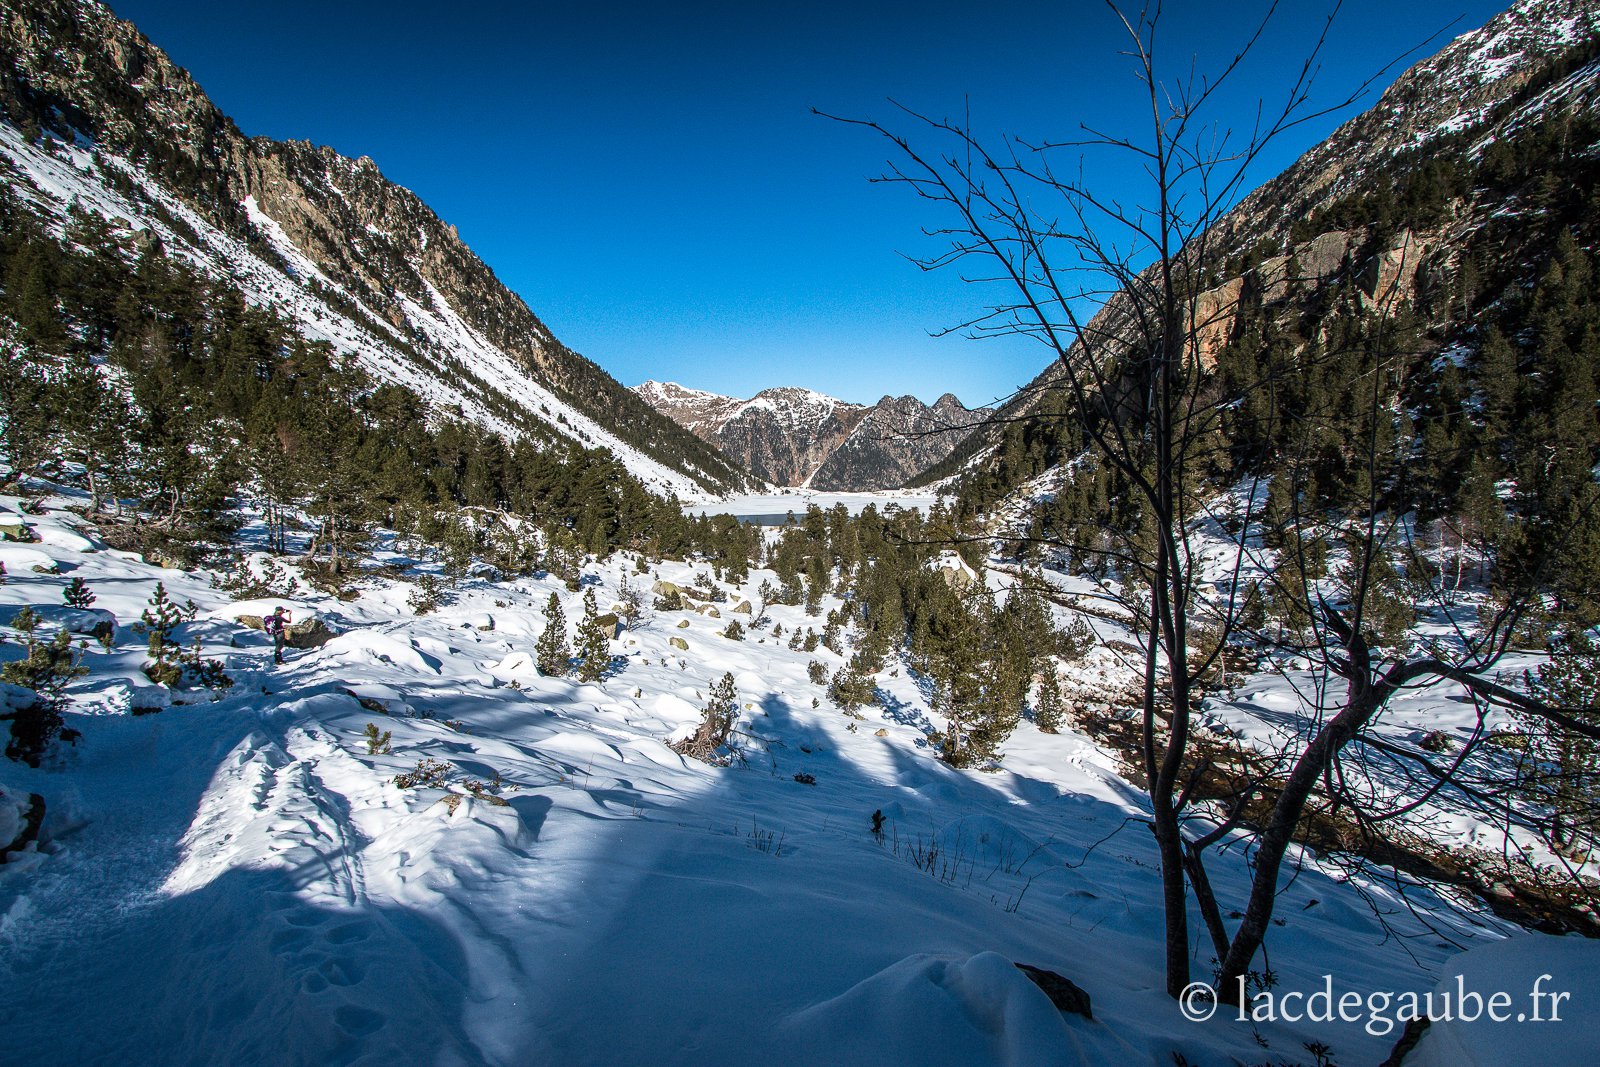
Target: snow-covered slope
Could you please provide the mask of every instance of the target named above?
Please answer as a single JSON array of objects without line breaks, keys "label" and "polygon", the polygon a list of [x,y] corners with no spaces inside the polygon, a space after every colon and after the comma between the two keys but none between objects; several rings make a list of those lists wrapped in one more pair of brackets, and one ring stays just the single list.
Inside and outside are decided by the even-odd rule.
[{"label": "snow-covered slope", "polygon": [[551,436],[614,452],[634,474],[661,492],[727,491],[742,480],[715,452],[639,402],[595,365],[568,350],[418,198],[386,181],[370,159],[351,160],[309,145],[245,138],[160,51],[100,5],[40,2],[0,4],[0,43],[9,53],[0,93],[0,164],[8,187],[60,229],[76,209],[119,221],[158,248],[238,287],[250,302],[285,315],[303,335],[350,353],[380,380],[410,386],[439,411],[453,411],[495,433]]},{"label": "snow-covered slope", "polygon": [[[416,618],[404,605],[409,585],[376,580],[352,603],[315,596],[231,603],[200,575],[152,568],[102,546],[63,509],[34,517],[40,544],[0,546],[10,604],[38,604],[51,629],[65,576],[31,570],[34,564],[84,578],[119,623],[108,645],[85,650],[90,675],[71,684],[69,722],[83,737],[39,770],[0,762],[0,786],[14,810],[30,792],[48,798],[44,836],[0,868],[0,1019],[9,1063],[139,1063],[744,1064],[781,1057],[833,1064],[1126,1064],[1304,1062],[1303,1044],[1320,1040],[1344,1063],[1377,1063],[1399,1034],[1389,1023],[1190,1021],[1162,989],[1158,884],[1140,793],[1116,775],[1114,758],[1080,735],[1018,730],[997,772],[957,772],[938,761],[923,735],[941,722],[909,672],[883,677],[883,704],[858,719],[838,712],[807,678],[807,661],[843,664],[831,651],[791,652],[765,629],[733,642],[718,632],[745,589],[732,590],[721,620],[692,612],[654,612],[615,642],[613,672],[594,686],[539,676],[529,660],[543,602],[554,591],[575,617],[578,598],[552,579],[465,583],[438,613]],[[1334,970],[1340,991],[1432,990],[1456,947],[1498,941],[1505,929],[1488,915],[1458,915],[1436,895],[1330,874],[1309,857],[1281,900],[1272,961],[1279,991],[1316,991]],[[176,636],[225,661],[231,689],[168,694],[142,679],[145,639],[130,627],[158,581],[198,611]],[[741,758],[719,768],[680,758],[663,742],[688,730],[723,671],[737,683]],[[279,603],[326,620],[338,635],[274,670],[265,638],[233,620]],[[1058,971],[1090,994],[1093,1020],[1061,1012],[1012,963]],[[1212,867],[1219,893],[1236,897],[1248,873],[1245,857],[1228,851]],[[632,566],[621,557],[584,577],[606,605]],[[1581,1045],[1593,1004],[1540,1035]],[[786,631],[816,622],[795,606],[770,611]],[[1108,686],[1112,659],[1084,665],[1083,684]],[[441,768],[433,784],[395,784],[427,760]],[[660,577],[688,584],[688,566],[662,564]]]}]

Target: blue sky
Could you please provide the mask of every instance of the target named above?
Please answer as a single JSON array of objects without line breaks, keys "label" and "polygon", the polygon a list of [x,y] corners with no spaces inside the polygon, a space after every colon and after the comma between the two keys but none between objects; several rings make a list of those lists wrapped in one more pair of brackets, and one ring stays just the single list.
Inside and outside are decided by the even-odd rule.
[{"label": "blue sky", "polygon": [[[920,229],[944,221],[902,188],[868,183],[887,159],[884,144],[862,131],[815,117],[810,108],[859,117],[889,118],[891,97],[930,115],[970,115],[980,131],[1070,137],[1081,120],[1119,129],[1137,121],[1117,24],[1101,2],[898,3],[551,3],[285,2],[114,0],[112,6],[190,71],[246,133],[326,144],[349,156],[371,155],[386,176],[418,193],[563,340],[630,386],[651,377],[744,397],[771,385],[801,385],[860,403],[907,392],[929,401],[947,391],[974,405],[1007,394],[1037,373],[1046,355],[1024,342],[929,337],[980,308],[984,295],[948,272],[922,273],[901,254],[929,251]],[[1347,0],[1333,31],[1319,84],[1330,102],[1385,62],[1451,26],[1426,52],[1485,21],[1504,4],[1474,0]],[[1254,93],[1280,88],[1326,16],[1323,6],[1288,0],[1229,106],[1246,123]],[[1198,3],[1168,2],[1165,31],[1171,58],[1216,61],[1263,9],[1258,2]],[[1331,119],[1286,139],[1258,176],[1263,181],[1332,129]]]}]

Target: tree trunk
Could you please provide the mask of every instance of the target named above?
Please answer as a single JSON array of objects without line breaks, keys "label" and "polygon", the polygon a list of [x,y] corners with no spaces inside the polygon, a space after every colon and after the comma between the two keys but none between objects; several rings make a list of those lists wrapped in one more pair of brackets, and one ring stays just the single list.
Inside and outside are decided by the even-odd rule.
[{"label": "tree trunk", "polygon": [[1363,684],[1351,683],[1352,692],[1343,710],[1317,734],[1296,762],[1257,842],[1255,867],[1248,904],[1218,975],[1217,994],[1224,1004],[1238,1005],[1242,979],[1265,938],[1277,899],[1278,877],[1285,854],[1314,788],[1338,752],[1372,716],[1380,705],[1370,681]]}]

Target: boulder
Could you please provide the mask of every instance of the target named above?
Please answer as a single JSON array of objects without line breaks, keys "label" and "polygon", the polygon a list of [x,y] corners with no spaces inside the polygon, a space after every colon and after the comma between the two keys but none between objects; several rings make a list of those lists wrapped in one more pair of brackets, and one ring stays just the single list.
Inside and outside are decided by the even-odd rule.
[{"label": "boulder", "polygon": [[753,613],[753,605],[747,600],[743,600],[730,610],[736,614],[744,614],[749,615]]},{"label": "boulder", "polygon": [[678,628],[688,628],[690,624],[689,620],[683,618],[677,625]]},{"label": "boulder", "polygon": [[305,650],[319,647],[331,640],[336,635],[321,619],[312,618],[290,624],[285,631],[285,643],[291,648]]},{"label": "boulder", "polygon": [[45,624],[65,629],[71,633],[91,637],[102,642],[110,641],[116,633],[117,621],[112,612],[97,608],[80,609],[65,605],[40,604],[31,606],[35,614]]},{"label": "boulder", "polygon": [[709,618],[717,619],[721,617],[720,611],[716,608],[708,604],[703,604],[695,608],[696,612]]},{"label": "boulder", "polygon": [[689,646],[686,640],[677,636],[673,636],[669,638],[669,644],[673,647],[683,651],[687,651]]},{"label": "boulder", "polygon": [[8,518],[0,521],[0,535],[4,540],[21,543],[35,543],[38,539],[31,525],[19,519]]},{"label": "boulder", "polygon": [[612,640],[619,638],[624,628],[618,616],[614,613],[608,613],[597,616],[596,622],[603,632]]},{"label": "boulder", "polygon": [[[0,863],[4,863],[8,853],[25,849],[27,845],[38,840],[46,812],[46,803],[42,794],[30,793],[28,797],[28,808],[20,814],[20,826],[14,827],[17,831],[13,840],[0,848]],[[0,799],[5,799],[4,794],[0,794]]]},{"label": "boulder", "polygon": [[973,579],[972,571],[950,566],[940,567],[938,573],[945,581],[949,587],[957,592],[962,592],[971,586]]}]

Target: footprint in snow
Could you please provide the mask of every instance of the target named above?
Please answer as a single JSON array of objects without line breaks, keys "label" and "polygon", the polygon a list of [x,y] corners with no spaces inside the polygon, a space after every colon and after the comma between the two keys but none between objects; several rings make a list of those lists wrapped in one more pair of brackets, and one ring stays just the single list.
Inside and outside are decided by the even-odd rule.
[{"label": "footprint in snow", "polygon": [[358,922],[351,922],[330,930],[326,935],[327,940],[331,943],[338,945],[350,944],[365,940],[370,936],[366,924]]},{"label": "footprint in snow", "polygon": [[379,1012],[347,1004],[335,1010],[334,1019],[336,1025],[350,1035],[356,1037],[363,1037],[378,1031],[387,1021],[387,1017]]}]

